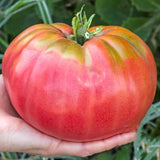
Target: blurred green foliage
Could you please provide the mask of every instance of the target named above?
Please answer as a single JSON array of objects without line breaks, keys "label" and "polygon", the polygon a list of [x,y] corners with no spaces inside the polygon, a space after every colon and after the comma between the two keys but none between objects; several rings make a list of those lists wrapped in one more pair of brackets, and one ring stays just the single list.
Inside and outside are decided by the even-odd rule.
[{"label": "blurred green foliage", "polygon": [[25,153],[16,153],[0,152],[0,159],[10,159],[43,160],[113,160],[160,160],[160,137],[159,139],[160,130],[160,62],[160,0],[0,0],[0,71],[1,69],[1,64],[3,57],[3,55],[7,47],[16,36],[26,28],[32,25],[39,23],[46,23],[63,22],[71,25],[71,20],[77,11],[79,11],[82,5],[85,4],[86,13],[88,17],[95,13],[96,15],[93,21],[92,25],[115,25],[122,26],[129,29],[133,32],[140,36],[149,46],[152,51],[156,61],[157,69],[157,75],[158,79],[156,95],[153,104],[142,122],[138,131],[137,140],[133,143],[119,147],[116,147],[112,150],[101,153],[96,154],[85,158],[76,157],[72,156],[61,156],[49,158],[45,158],[38,156],[32,156]]}]

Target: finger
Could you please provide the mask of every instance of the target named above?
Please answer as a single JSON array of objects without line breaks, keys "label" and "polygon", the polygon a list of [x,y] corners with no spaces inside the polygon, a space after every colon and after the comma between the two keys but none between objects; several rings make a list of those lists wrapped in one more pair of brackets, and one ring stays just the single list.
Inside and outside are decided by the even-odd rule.
[{"label": "finger", "polygon": [[17,113],[13,107],[11,103],[6,89],[5,86],[2,75],[0,73],[0,114],[1,118],[4,114],[4,116],[10,115],[9,116],[11,115],[17,117],[19,117]]},{"label": "finger", "polygon": [[89,143],[84,144],[84,149],[89,153],[87,154],[91,155],[95,153],[101,152],[107,150],[109,150],[117,146],[121,146],[121,145],[129,143],[135,140],[136,138],[136,132],[130,132],[132,133],[127,133],[115,136],[105,140],[97,142]]},{"label": "finger", "polygon": [[[91,142],[83,143],[77,143],[61,141],[57,146],[56,148],[56,152],[54,152],[57,155],[74,155],[83,157],[87,156],[100,152],[107,150],[109,150],[113,148],[118,145],[121,145],[126,144],[135,140],[136,138],[136,132],[130,132],[132,133],[127,133],[115,136],[111,138],[104,140]],[[54,150],[55,151],[55,147]]]}]

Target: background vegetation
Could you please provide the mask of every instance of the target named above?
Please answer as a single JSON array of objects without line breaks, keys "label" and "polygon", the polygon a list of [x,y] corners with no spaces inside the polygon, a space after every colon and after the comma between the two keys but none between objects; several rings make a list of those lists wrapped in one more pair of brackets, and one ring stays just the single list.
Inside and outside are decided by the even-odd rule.
[{"label": "background vegetation", "polygon": [[57,157],[45,158],[38,156],[33,156],[23,153],[10,153],[6,152],[0,153],[0,159],[4,160],[5,159],[46,160],[116,160],[160,160],[160,0],[0,0],[0,73],[1,71],[1,64],[5,50],[12,40],[22,31],[26,28],[34,24],[41,23],[63,22],[71,25],[71,20],[75,13],[80,10],[81,5],[85,3],[85,9],[89,17],[92,13],[97,13],[94,19],[92,25],[117,25],[122,26],[129,29],[140,36],[150,47],[156,60],[158,81],[157,86],[157,90],[155,98],[153,104],[142,122],[138,131],[138,135],[137,140],[133,143],[128,144],[120,147],[116,147],[112,150],[97,154],[84,158],[69,156],[61,156]]}]

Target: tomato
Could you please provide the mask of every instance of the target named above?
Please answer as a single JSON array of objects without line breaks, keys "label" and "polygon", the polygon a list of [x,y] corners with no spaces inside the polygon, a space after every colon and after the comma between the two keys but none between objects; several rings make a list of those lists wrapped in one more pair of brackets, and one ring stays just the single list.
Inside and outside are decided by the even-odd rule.
[{"label": "tomato", "polygon": [[[155,61],[151,52],[147,45],[136,35],[130,31],[124,28],[116,26],[103,26],[101,31],[93,36],[82,45],[67,37],[73,33],[73,28],[63,23],[56,23],[51,25],[43,24],[39,24],[32,26],[24,31],[17,37],[13,41],[7,49],[3,60],[2,69],[4,80],[9,96],[14,107],[20,116],[28,123],[45,134],[69,141],[83,142],[104,139],[115,135],[137,130],[138,126],[145,115],[151,104],[155,94],[157,77]],[[98,27],[93,27],[89,29],[90,33]]]}]

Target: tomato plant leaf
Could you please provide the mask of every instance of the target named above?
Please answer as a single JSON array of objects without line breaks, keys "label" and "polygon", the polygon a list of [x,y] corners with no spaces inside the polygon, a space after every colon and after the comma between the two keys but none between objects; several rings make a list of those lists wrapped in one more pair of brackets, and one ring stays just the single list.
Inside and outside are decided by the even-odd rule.
[{"label": "tomato plant leaf", "polygon": [[102,20],[103,20],[111,25],[121,25],[125,19],[126,20],[129,16],[130,10],[130,5],[128,1],[126,0],[115,0],[117,1],[111,0],[96,0],[96,12],[101,16]]},{"label": "tomato plant leaf", "polygon": [[132,4],[139,10],[143,11],[156,12],[158,10],[160,10],[160,0],[132,0]]},{"label": "tomato plant leaf", "polygon": [[152,19],[144,17],[132,17],[130,18],[129,18],[124,22],[122,26],[129,29],[130,30],[141,37],[144,41],[148,41],[147,40],[151,34],[153,27],[153,23],[155,22],[151,21]]},{"label": "tomato plant leaf", "polygon": [[124,146],[120,148],[120,150],[116,153],[115,160],[125,160],[123,159],[128,160],[130,160],[131,149],[131,145],[129,143],[128,145],[124,145]]},{"label": "tomato plant leaf", "polygon": [[[141,142],[145,142],[145,145],[143,146],[151,146],[151,153],[149,154],[153,154],[153,151],[154,153],[156,149],[154,148],[157,146],[157,148],[160,147],[156,145],[154,144],[159,144],[159,138],[158,136],[157,138],[158,140],[154,140],[152,141],[148,138],[144,138],[146,137],[142,136],[143,130],[144,125],[151,123],[149,122],[160,116],[160,102],[156,102],[158,103],[153,104],[148,111],[146,115],[142,121],[139,128],[137,134],[137,138],[135,142],[134,140],[134,160],[141,160],[141,157],[144,152],[141,148],[143,148],[140,146],[144,143]],[[149,158],[153,156],[151,155],[146,156]],[[145,159],[148,160],[150,159]]]},{"label": "tomato plant leaf", "polygon": [[[28,8],[22,11],[21,10],[21,14],[17,13],[8,20],[4,26],[5,31],[10,34],[15,36],[25,29],[26,28],[37,23],[38,23],[38,19],[36,13],[34,12],[35,8],[33,7],[29,8]],[[18,20],[18,24],[17,22]]]},{"label": "tomato plant leaf", "polygon": [[61,3],[61,1],[57,1],[57,2],[52,4],[53,14],[52,12],[54,22],[61,22],[66,23],[70,25],[72,24],[70,23],[73,16],[73,12],[69,10],[66,6],[66,1],[62,1]]},{"label": "tomato plant leaf", "polygon": [[91,160],[114,160],[115,159],[115,155],[110,152],[112,151],[105,151],[107,152],[102,152],[98,154],[93,155],[90,159]]}]

